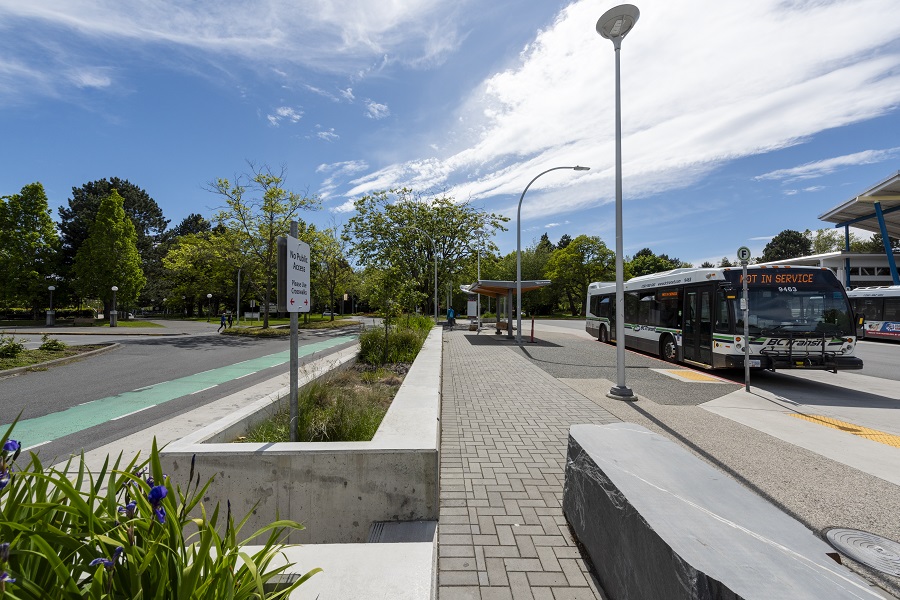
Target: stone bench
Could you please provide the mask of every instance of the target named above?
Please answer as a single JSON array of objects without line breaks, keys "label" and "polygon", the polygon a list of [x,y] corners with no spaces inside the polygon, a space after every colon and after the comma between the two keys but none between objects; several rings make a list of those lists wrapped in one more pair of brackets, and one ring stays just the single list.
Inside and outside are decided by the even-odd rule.
[{"label": "stone bench", "polygon": [[804,526],[735,481],[662,436],[632,423],[618,423],[607,425],[575,425],[570,428],[563,500],[563,511],[574,532],[587,551],[609,600],[667,600],[716,598],[721,600],[789,598],[793,600],[882,599],[869,584],[827,555],[834,551]]},{"label": "stone bench", "polygon": [[73,321],[73,325],[95,325],[95,318],[75,317]]}]

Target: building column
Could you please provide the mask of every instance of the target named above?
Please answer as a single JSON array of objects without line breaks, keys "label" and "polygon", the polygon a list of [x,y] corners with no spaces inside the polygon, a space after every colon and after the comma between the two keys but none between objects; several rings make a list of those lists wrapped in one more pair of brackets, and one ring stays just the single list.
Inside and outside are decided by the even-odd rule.
[{"label": "building column", "polygon": [[890,242],[880,202],[875,201],[874,206],[876,215],[880,229],[885,250],[892,279],[894,285],[900,285],[900,277],[898,274],[897,268]]}]

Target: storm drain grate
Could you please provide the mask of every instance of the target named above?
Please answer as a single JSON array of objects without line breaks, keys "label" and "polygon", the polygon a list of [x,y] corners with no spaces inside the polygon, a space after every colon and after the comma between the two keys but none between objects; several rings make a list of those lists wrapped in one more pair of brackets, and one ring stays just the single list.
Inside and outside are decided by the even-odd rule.
[{"label": "storm drain grate", "polygon": [[891,540],[866,531],[842,528],[830,528],[825,531],[825,536],[829,544],[842,554],[858,562],[884,573],[895,576],[900,576],[900,543]]}]

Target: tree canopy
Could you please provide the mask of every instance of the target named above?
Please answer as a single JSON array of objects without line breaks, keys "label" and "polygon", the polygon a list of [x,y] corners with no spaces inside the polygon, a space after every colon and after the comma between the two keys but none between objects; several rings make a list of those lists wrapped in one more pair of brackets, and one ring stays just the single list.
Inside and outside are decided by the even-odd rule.
[{"label": "tree canopy", "polygon": [[769,262],[783,260],[805,256],[811,254],[812,246],[810,239],[800,232],[793,230],[784,230],[775,236],[764,248],[761,258],[761,262]]}]

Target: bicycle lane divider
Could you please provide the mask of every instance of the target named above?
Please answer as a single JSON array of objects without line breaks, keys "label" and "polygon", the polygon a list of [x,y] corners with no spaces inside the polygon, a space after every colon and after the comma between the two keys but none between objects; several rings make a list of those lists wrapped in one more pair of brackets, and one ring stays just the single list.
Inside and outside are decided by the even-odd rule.
[{"label": "bicycle lane divider", "polygon": [[[289,363],[289,350],[213,369],[196,374],[76,405],[62,411],[30,419],[19,420],[11,436],[20,441],[25,449],[53,441],[74,433],[139,412],[157,405],[215,387],[220,384],[244,377],[262,370]],[[353,341],[356,336],[339,336],[299,347],[298,356],[302,358]],[[0,431],[5,430],[10,424],[0,425]]]}]

